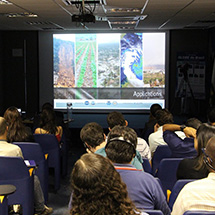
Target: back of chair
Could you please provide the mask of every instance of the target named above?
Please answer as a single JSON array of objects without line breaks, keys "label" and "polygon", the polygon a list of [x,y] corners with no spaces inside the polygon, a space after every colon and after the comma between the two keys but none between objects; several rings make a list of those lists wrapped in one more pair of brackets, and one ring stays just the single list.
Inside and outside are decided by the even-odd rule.
[{"label": "back of chair", "polygon": [[58,190],[60,186],[60,149],[59,144],[55,135],[51,134],[34,134],[34,136],[35,142],[39,143],[45,155],[48,155],[48,167],[53,168],[54,168],[55,174],[55,190]]},{"label": "back of chair", "polygon": [[152,174],[152,170],[149,160],[147,158],[143,158],[143,162],[142,165],[145,172]]},{"label": "back of chair", "polygon": [[142,210],[140,211],[145,212],[149,214],[150,215],[163,215],[162,211],[158,210]]},{"label": "back of chair", "polygon": [[156,152],[155,150],[152,160],[152,171],[155,176],[158,167],[161,160],[165,158],[170,158],[171,156],[171,151],[168,145],[160,145],[156,148]]},{"label": "back of chair", "polygon": [[36,162],[37,168],[35,172],[35,173],[38,177],[40,181],[40,182],[44,195],[45,200],[47,203],[48,199],[48,165],[47,160],[46,160],[41,147],[38,143],[26,142],[13,142],[13,144],[18,145],[21,149],[25,160],[33,160]]},{"label": "back of chair", "polygon": [[215,211],[187,211],[182,215],[215,215]]},{"label": "back of chair", "polygon": [[23,209],[23,215],[33,215],[34,213],[34,185],[33,176],[30,176],[27,166],[25,164],[23,159],[19,157],[0,157],[0,184],[10,184],[15,186],[16,187],[16,191],[15,193],[8,196],[8,203],[9,205],[18,204],[22,205]]},{"label": "back of chair", "polygon": [[166,159],[162,159],[159,165],[158,170],[156,175],[161,181],[163,188],[165,191],[169,190],[173,190],[172,189],[177,180],[176,174],[178,167],[178,166],[180,162],[183,158],[164,158]]},{"label": "back of chair", "polygon": [[178,179],[172,189],[169,200],[169,203],[168,203],[171,210],[172,210],[173,205],[179,193],[184,186],[188,183],[195,180],[192,179],[180,179],[179,181]]}]

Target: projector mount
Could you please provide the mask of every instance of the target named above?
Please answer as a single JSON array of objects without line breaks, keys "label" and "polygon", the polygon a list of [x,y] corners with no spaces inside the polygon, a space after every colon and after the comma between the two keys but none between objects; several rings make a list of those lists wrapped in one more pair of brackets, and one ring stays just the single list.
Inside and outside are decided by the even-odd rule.
[{"label": "projector mount", "polygon": [[[65,2],[69,5],[75,5],[75,7],[79,10],[79,14],[76,14],[72,15],[72,22],[88,23],[91,22],[95,23],[95,16],[93,14],[95,10],[96,6],[96,4],[100,4],[102,2],[99,0],[95,0],[91,1],[89,0],[83,1],[85,0],[79,1],[70,1],[66,0]],[[93,8],[92,6],[93,4]]]}]

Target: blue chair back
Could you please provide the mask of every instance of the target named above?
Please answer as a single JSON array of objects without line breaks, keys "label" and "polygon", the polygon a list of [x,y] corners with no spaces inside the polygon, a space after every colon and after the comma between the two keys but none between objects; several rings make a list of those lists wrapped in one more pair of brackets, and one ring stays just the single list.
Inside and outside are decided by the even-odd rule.
[{"label": "blue chair back", "polygon": [[48,200],[48,165],[47,160],[46,160],[41,147],[38,143],[26,142],[13,142],[13,144],[18,145],[21,149],[25,160],[33,160],[36,162],[37,168],[35,172],[35,173],[38,177],[40,181],[41,186],[43,191],[45,202],[49,201]]},{"label": "blue chair back", "polygon": [[183,158],[164,158],[166,159],[162,159],[159,165],[158,170],[156,175],[160,180],[164,190],[166,191],[168,190],[172,190],[173,187],[177,180],[176,174],[177,172],[178,166],[180,162]]},{"label": "blue chair back", "polygon": [[195,180],[192,179],[180,179],[179,181],[178,179],[172,189],[170,196],[169,201],[168,203],[171,210],[172,212],[173,205],[179,193],[184,186],[188,183]]},{"label": "blue chair back", "polygon": [[60,187],[60,171],[61,173],[60,166],[60,149],[59,144],[55,135],[51,134],[34,134],[34,136],[35,142],[39,143],[45,155],[48,155],[48,167],[50,168],[54,168],[55,187],[56,192]]},{"label": "blue chair back", "polygon": [[145,172],[152,174],[152,170],[149,160],[147,158],[143,158],[143,162],[142,165]]},{"label": "blue chair back", "polygon": [[182,215],[215,215],[215,211],[187,211]]},{"label": "blue chair back", "polygon": [[150,215],[163,215],[163,212],[159,210],[140,210],[147,213]]},{"label": "blue chair back", "polygon": [[172,153],[171,152],[171,151],[168,145],[160,145],[156,148],[156,152],[155,150],[152,160],[152,169],[153,175],[155,175],[158,167],[159,165],[159,164],[163,158],[170,158]]},{"label": "blue chair back", "polygon": [[33,215],[34,213],[34,183],[33,176],[30,176],[28,168],[25,164],[23,159],[20,157],[2,157],[1,155],[0,160],[0,184],[10,184],[15,186],[16,188],[16,192],[8,196],[8,205],[11,205],[18,204],[22,205],[23,213],[23,215]]}]

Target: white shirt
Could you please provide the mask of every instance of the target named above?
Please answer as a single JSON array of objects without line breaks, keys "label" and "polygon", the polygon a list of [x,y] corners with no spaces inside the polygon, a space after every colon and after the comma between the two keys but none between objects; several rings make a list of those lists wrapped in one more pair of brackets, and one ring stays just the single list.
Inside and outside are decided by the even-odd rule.
[{"label": "white shirt", "polygon": [[149,148],[149,146],[146,141],[142,138],[138,137],[137,140],[137,146],[136,150],[138,150],[143,159],[144,158],[148,158],[146,159],[151,160],[151,152]]},{"label": "white shirt", "polygon": [[[168,144],[164,141],[163,136],[163,126],[160,126],[157,131],[149,135],[149,139],[148,139],[150,150],[152,154],[154,153],[157,147],[157,146],[162,145],[166,145]],[[178,131],[174,132],[181,138],[184,139],[186,137],[184,133],[185,132]]]},{"label": "white shirt", "polygon": [[184,212],[188,210],[200,210],[211,211],[215,211],[215,173],[209,173],[208,177],[203,179],[197,180],[193,182],[186,184],[179,194],[173,206],[173,208],[172,215],[183,215]]},{"label": "white shirt", "polygon": [[23,155],[20,147],[16,145],[9,143],[5,141],[1,140],[0,143],[0,156],[16,157],[22,157],[23,159]]}]

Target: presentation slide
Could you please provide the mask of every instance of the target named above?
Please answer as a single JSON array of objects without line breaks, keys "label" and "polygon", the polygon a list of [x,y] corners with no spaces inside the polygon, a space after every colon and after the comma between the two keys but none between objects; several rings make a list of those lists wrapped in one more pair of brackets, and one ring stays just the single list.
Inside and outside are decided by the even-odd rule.
[{"label": "presentation slide", "polygon": [[72,105],[73,109],[82,110],[149,110],[152,103],[159,103],[163,108],[165,104],[165,33],[91,33],[87,34],[53,34],[53,69],[54,109],[64,109]]}]

